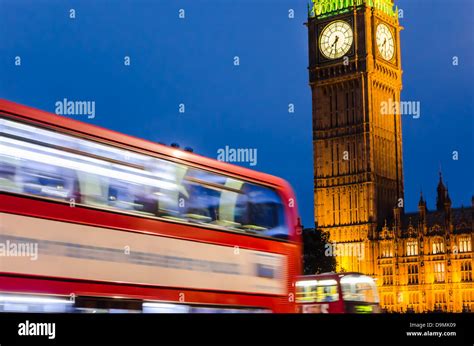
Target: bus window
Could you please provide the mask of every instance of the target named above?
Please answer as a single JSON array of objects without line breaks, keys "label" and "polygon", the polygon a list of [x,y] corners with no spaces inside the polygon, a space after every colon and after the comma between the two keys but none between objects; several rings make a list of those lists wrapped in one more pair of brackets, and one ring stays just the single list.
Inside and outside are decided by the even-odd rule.
[{"label": "bus window", "polygon": [[328,302],[334,302],[339,300],[339,294],[338,290],[337,281],[333,279],[325,279],[321,280],[312,280],[300,281],[296,283],[296,301],[299,303],[304,303],[315,302],[319,303]]},{"label": "bus window", "polygon": [[189,194],[183,185],[183,179],[186,174],[188,169],[186,166],[162,160],[156,160],[151,170],[156,174],[159,172],[168,177],[172,177],[176,187],[175,189],[159,189],[153,193],[158,197],[158,216],[169,219],[183,220],[182,214],[184,214]]},{"label": "bus window", "polygon": [[288,231],[284,221],[283,207],[280,198],[275,191],[268,188],[245,182],[236,179],[205,171],[191,168],[186,175],[183,185],[189,196],[183,217],[192,222],[216,224],[231,229],[238,229],[250,233],[287,239]]},{"label": "bus window", "polygon": [[238,229],[243,225],[236,221],[242,213],[245,208],[245,205],[239,204],[237,202],[240,195],[242,195],[242,187],[244,183],[242,181],[228,177],[226,180],[224,185],[226,189],[221,192],[218,214],[219,218],[215,223],[222,226],[229,228]]},{"label": "bus window", "polygon": [[[0,189],[5,191],[14,192],[21,192],[20,188],[16,181],[17,167],[13,162],[11,163],[7,161],[7,158],[2,156],[1,158],[0,171]],[[8,161],[14,161],[13,159]]]},{"label": "bus window", "polygon": [[317,296],[317,281],[315,280],[308,280],[304,281],[298,281],[296,284],[296,302],[299,303],[303,303],[316,302]]},{"label": "bus window", "polygon": [[107,178],[99,176],[93,173],[77,171],[77,174],[79,182],[79,189],[81,193],[81,199],[82,203],[89,205],[96,206],[108,206],[108,191],[105,191],[108,185]]},{"label": "bus window", "polygon": [[0,125],[3,131],[13,138],[5,137],[0,138],[0,145],[7,150],[2,151],[0,171],[0,186],[4,190],[69,201],[73,199],[76,203],[95,207],[127,211],[133,213],[201,224],[209,224],[253,234],[284,239],[288,239],[288,229],[285,222],[283,205],[280,197],[274,189],[219,174],[118,148],[4,119],[0,119]]},{"label": "bus window", "polygon": [[218,210],[220,195],[222,191],[222,187],[225,177],[208,172],[196,169],[189,169],[186,177],[185,178],[185,187],[189,194],[186,209],[183,215],[189,222],[210,223],[218,219]]},{"label": "bus window", "polygon": [[130,188],[127,184],[119,181],[112,181],[109,185],[109,194],[108,192],[109,205],[115,208],[123,210],[136,210],[138,206],[135,202],[135,197]]},{"label": "bus window", "polygon": [[23,192],[36,195],[68,201],[73,198],[78,199],[74,192],[77,182],[74,171],[60,167],[51,165],[33,162],[28,162],[20,170],[20,178],[23,188]]},{"label": "bus window", "polygon": [[283,208],[280,198],[274,190],[248,183],[245,183],[243,189],[244,194],[237,203],[241,205],[238,209],[239,215],[237,216],[238,222],[242,224],[242,228],[255,232],[255,233],[284,239],[288,239],[288,231],[284,223]]},{"label": "bus window", "polygon": [[316,302],[334,302],[338,300],[339,298],[338,288],[337,285],[337,281],[332,279],[328,279],[324,280],[318,280],[317,293],[316,298]]},{"label": "bus window", "polygon": [[379,303],[379,299],[375,283],[372,278],[366,276],[360,275],[346,275],[342,277],[340,281],[343,295],[343,299],[346,301],[364,302],[371,303]]}]

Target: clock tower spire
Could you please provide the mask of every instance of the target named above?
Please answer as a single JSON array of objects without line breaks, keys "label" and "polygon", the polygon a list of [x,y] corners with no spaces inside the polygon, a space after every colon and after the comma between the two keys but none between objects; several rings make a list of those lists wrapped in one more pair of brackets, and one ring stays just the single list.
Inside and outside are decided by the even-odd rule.
[{"label": "clock tower spire", "polygon": [[337,243],[338,254],[337,263],[338,270],[357,271],[369,274],[374,273],[373,261],[375,248],[373,242],[386,221],[392,219],[394,207],[404,209],[401,119],[399,112],[402,77],[400,47],[400,27],[397,13],[392,0],[312,0],[307,24],[309,39],[309,79],[312,93],[315,219],[319,229],[329,231],[331,241]]}]

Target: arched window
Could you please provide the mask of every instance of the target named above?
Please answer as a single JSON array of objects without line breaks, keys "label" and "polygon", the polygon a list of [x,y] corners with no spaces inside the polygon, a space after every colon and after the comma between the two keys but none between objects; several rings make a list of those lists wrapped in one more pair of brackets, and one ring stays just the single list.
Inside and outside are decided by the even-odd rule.
[{"label": "arched window", "polygon": [[434,271],[433,269],[434,274],[434,278],[435,282],[444,282],[445,280],[445,264],[442,262],[436,262],[438,263],[434,263]]},{"label": "arched window", "polygon": [[444,243],[442,239],[438,238],[434,240],[432,244],[432,252],[433,254],[437,254],[444,253]]},{"label": "arched window", "polygon": [[471,238],[468,236],[463,236],[459,238],[459,252],[470,252],[472,251]]},{"label": "arched window", "polygon": [[392,247],[390,242],[382,242],[381,247],[381,251],[382,257],[389,258],[389,257],[393,257],[393,247]]},{"label": "arched window", "polygon": [[407,242],[406,251],[406,255],[409,256],[414,256],[418,255],[418,242],[415,240],[411,240]]}]

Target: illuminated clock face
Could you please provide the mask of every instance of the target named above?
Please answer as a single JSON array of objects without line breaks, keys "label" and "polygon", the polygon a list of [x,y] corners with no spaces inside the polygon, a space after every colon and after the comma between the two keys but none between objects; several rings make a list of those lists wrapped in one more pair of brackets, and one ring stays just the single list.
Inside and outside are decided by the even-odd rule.
[{"label": "illuminated clock face", "polygon": [[320,36],[320,50],[323,55],[324,56],[329,59],[335,59],[339,58],[343,56],[348,52],[352,45],[353,41],[353,32],[350,25],[344,21],[336,21],[327,25],[323,30]]},{"label": "illuminated clock face", "polygon": [[382,23],[377,26],[376,33],[376,39],[377,45],[379,52],[383,59],[387,60],[391,60],[393,58],[395,50],[394,45],[394,40],[393,35],[387,25]]}]

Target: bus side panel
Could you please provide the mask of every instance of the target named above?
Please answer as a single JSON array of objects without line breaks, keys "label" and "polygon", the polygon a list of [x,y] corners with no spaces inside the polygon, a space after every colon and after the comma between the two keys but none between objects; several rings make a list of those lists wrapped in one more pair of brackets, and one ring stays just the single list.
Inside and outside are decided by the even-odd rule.
[{"label": "bus side panel", "polygon": [[284,295],[286,291],[286,256],[277,254],[244,249],[239,249],[238,253],[231,247],[109,229],[3,213],[0,213],[2,221],[2,232],[0,236],[0,242],[19,248],[21,243],[23,252],[4,257],[0,263],[0,272],[6,272],[99,281],[132,283],[164,286],[168,287],[243,292],[258,294]]},{"label": "bus side panel", "polygon": [[[260,271],[261,277],[256,276],[255,286],[263,286],[248,293],[248,287],[240,287],[238,291],[229,291],[229,287],[217,287],[205,288],[198,286],[194,289],[187,287],[188,283],[177,283],[176,288],[146,287],[147,282],[135,282],[128,284],[118,277],[110,277],[110,284],[96,282],[93,276],[73,279],[69,273],[58,276],[51,273],[47,281],[37,275],[46,275],[32,272],[32,260],[26,259],[21,266],[30,269],[13,272],[9,264],[0,281],[0,291],[34,292],[72,294],[87,294],[111,296],[129,294],[146,294],[143,298],[175,301],[180,299],[179,292],[196,302],[219,304],[241,304],[269,308],[276,312],[295,312],[295,303],[289,297],[288,293],[294,273],[292,269],[299,265],[298,260],[292,260],[301,250],[294,244],[214,231],[200,232],[203,239],[198,243],[196,234],[200,229],[189,231],[187,227],[122,215],[118,215],[53,203],[7,195],[3,195],[0,209],[9,212],[9,216],[30,219],[34,218],[18,216],[18,214],[34,214],[43,216],[28,227],[21,227],[16,230],[21,233],[26,231],[35,232],[35,236],[48,240],[43,229],[47,230],[51,227],[41,227],[42,222],[61,222],[48,220],[62,220],[68,226],[87,227],[78,229],[80,242],[88,238],[94,239],[96,233],[85,238],[85,229],[91,228],[83,224],[105,227],[103,232],[113,232],[106,240],[114,238],[117,233],[130,235],[151,237],[206,246],[218,246],[227,249],[233,260],[236,245],[239,249],[239,253],[256,257],[261,263],[254,262],[254,272]],[[275,283],[270,277],[279,270],[269,270],[276,260],[278,266],[290,269],[282,271],[286,278]],[[130,246],[131,242],[123,241],[115,246],[122,254],[126,246]],[[123,272],[122,267],[112,267],[110,273]],[[86,275],[90,274],[89,270],[99,270],[95,266],[87,265]],[[189,236],[177,239],[174,235],[178,232]],[[63,236],[55,234],[52,238],[59,241]],[[18,274],[28,274],[29,279],[18,277]],[[92,244],[74,244],[98,247],[96,242]],[[98,255],[97,249],[92,249],[92,255]],[[12,219],[12,225],[20,225],[17,221]],[[288,262],[288,266],[281,261],[283,257]],[[132,243],[131,252],[137,250]],[[46,242],[43,246],[47,249],[50,244]],[[60,261],[61,267],[64,267],[64,261]],[[186,241],[181,239],[195,240],[194,242]],[[119,232],[116,227],[125,230]],[[41,261],[41,249],[38,254]],[[225,266],[217,270],[226,270]],[[222,286],[220,278],[217,283]],[[70,234],[75,233],[71,229]],[[78,251],[62,249],[66,251]]]}]

